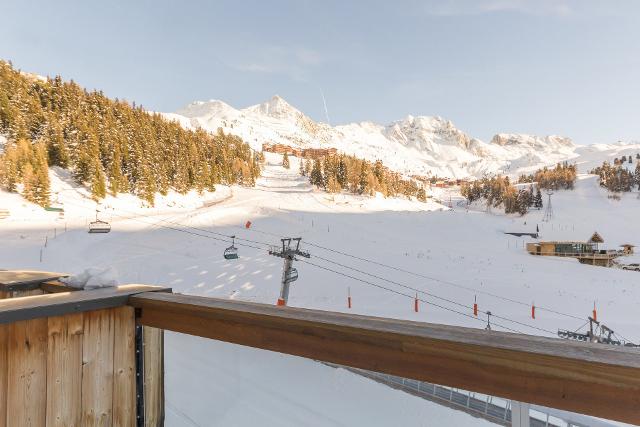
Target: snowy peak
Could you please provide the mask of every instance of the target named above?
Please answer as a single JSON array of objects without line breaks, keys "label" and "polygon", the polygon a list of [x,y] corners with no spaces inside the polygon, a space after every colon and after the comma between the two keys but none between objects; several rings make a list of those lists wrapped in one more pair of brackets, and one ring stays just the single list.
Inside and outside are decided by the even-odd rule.
[{"label": "snowy peak", "polygon": [[305,116],[304,114],[292,106],[281,97],[276,95],[269,100],[260,104],[249,107],[243,110],[245,113],[255,113],[271,117],[276,119],[291,120],[296,121]]},{"label": "snowy peak", "polygon": [[491,140],[491,144],[502,146],[520,146],[524,145],[540,149],[561,149],[563,148],[574,149],[575,145],[570,138],[554,135],[542,137],[533,135],[500,133],[495,135]]},{"label": "snowy peak", "polygon": [[433,144],[453,145],[462,147],[469,148],[472,140],[469,136],[455,127],[451,121],[440,118],[442,117],[420,116],[416,117],[409,115],[405,119],[394,122],[385,128],[385,134],[388,138],[406,145],[413,145],[417,148],[421,149],[430,150],[434,149]]},{"label": "snowy peak", "polygon": [[175,114],[167,116],[191,127],[200,127],[213,132],[221,128],[226,132],[240,136],[256,150],[261,150],[263,144],[282,144],[300,148],[334,148],[341,152],[372,161],[380,160],[391,169],[406,175],[436,176],[458,178],[477,177],[499,173],[517,174],[576,157],[576,148],[570,139],[558,136],[538,136],[514,134],[498,134],[487,144],[460,130],[450,121],[438,116],[408,116],[385,126],[370,122],[353,123],[333,127],[328,124],[314,121],[276,94],[265,102],[242,109],[236,109],[221,101],[194,102]]},{"label": "snowy peak", "polygon": [[190,104],[181,110],[177,111],[177,113],[188,118],[208,118],[212,116],[219,117],[232,117],[238,115],[239,111],[224,102],[219,100],[211,100],[209,101],[197,101]]}]

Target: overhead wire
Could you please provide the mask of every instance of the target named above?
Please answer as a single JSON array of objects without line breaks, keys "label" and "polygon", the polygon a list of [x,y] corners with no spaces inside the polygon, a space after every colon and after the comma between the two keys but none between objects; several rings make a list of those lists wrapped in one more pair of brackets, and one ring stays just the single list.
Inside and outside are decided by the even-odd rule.
[{"label": "overhead wire", "polygon": [[[490,292],[481,290],[438,278],[415,272],[398,267],[393,266],[337,250],[305,241],[305,244],[342,255],[383,267],[433,281],[467,290],[472,292],[489,296],[497,299],[525,306],[530,306],[531,304],[506,297],[494,294]],[[583,320],[584,318],[545,307],[536,305],[536,309],[571,318],[578,320]]]},{"label": "overhead wire", "polygon": [[[314,257],[341,267],[346,268],[371,277],[411,290],[415,292],[430,296],[430,297],[467,309],[472,309],[472,307],[447,298],[442,297],[432,293],[386,278],[352,267],[348,266],[326,258],[314,255]],[[555,335],[555,332],[546,329],[531,325],[525,323],[492,313],[491,314],[493,317],[529,328]],[[480,310],[481,313],[487,314],[490,312]]]},{"label": "overhead wire", "polygon": [[[373,286],[398,295],[409,298],[414,299],[414,296],[380,285],[370,281],[353,276],[347,273],[341,272],[322,265],[316,264],[310,261],[300,259],[298,261],[315,267],[321,269],[355,280],[368,285]],[[484,323],[484,321],[472,315],[429,301],[420,298],[416,298],[420,301],[426,304],[440,308]],[[514,333],[524,334],[523,332],[494,322],[489,323]]]},{"label": "overhead wire", "polygon": [[[529,305],[523,302],[500,296],[440,279],[417,273],[398,267],[392,266],[313,243],[305,241],[307,245],[353,258],[398,271],[472,291],[522,305]],[[115,216],[196,236],[231,243],[231,241],[199,233],[207,233],[231,239],[233,235],[229,235],[211,230],[187,225],[165,219],[152,223],[147,222],[135,217],[129,217],[113,213]],[[341,267],[352,270],[365,275],[444,301],[457,306],[469,309],[469,306],[399,282],[369,273],[324,257],[314,255],[314,257]],[[403,293],[360,278],[303,260],[299,260],[313,266],[392,292],[410,298],[415,297]],[[237,243],[238,246],[251,248],[263,251],[266,248],[253,245],[255,244],[269,247],[274,246],[269,243],[243,238],[236,236],[234,239],[249,243]],[[534,326],[503,316],[491,313],[492,317],[550,334],[555,335],[554,331]],[[418,298],[419,301],[462,315],[479,320],[474,316],[422,299]],[[539,309],[572,318],[581,320],[584,318],[542,307],[535,307]],[[248,230],[280,237],[282,236],[276,234],[248,228]],[[504,329],[519,333],[523,332],[502,325],[496,324]],[[182,228],[163,225],[167,223],[175,225]],[[128,212],[133,215],[140,215],[133,212]],[[488,314],[488,311],[480,311],[484,314]],[[125,209],[119,210],[127,212]]]}]

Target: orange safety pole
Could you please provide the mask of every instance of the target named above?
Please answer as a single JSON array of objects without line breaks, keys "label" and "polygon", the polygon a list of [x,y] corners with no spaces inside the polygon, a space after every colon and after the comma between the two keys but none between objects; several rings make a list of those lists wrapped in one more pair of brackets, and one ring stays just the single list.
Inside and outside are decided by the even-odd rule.
[{"label": "orange safety pole", "polygon": [[594,305],[592,315],[593,313],[593,320],[597,321],[597,317],[596,304],[594,300]]},{"label": "orange safety pole", "polygon": [[347,300],[348,304],[348,308],[351,309],[352,307],[352,302],[350,293],[350,289],[348,286],[348,296]]},{"label": "orange safety pole", "polygon": [[474,303],[473,308],[474,316],[478,317],[478,309],[477,298],[478,297],[474,296]]}]

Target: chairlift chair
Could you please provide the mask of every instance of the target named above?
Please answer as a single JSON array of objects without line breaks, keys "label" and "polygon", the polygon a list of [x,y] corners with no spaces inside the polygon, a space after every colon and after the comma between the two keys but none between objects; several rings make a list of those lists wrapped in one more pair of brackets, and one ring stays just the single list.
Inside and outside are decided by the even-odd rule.
[{"label": "chairlift chair", "polygon": [[224,258],[228,260],[237,259],[238,259],[238,251],[236,247],[235,246],[235,236],[231,236],[232,240],[232,245],[226,248],[224,252]]},{"label": "chairlift chair", "polygon": [[292,267],[286,272],[285,277],[285,281],[286,283],[290,283],[296,281],[298,278],[298,273],[297,269]]},{"label": "chairlift chair", "polygon": [[99,219],[98,216],[99,211],[97,209],[96,212],[96,220],[92,222],[89,223],[89,226],[88,233],[108,233],[111,231],[111,227],[110,223],[106,222]]}]

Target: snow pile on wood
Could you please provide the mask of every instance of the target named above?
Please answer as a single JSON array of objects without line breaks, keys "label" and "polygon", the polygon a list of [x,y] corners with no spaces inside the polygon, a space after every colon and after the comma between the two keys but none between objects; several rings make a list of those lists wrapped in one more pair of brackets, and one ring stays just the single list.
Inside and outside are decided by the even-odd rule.
[{"label": "snow pile on wood", "polygon": [[87,268],[82,273],[65,278],[60,279],[60,281],[71,287],[75,288],[88,290],[109,287],[114,287],[118,285],[117,274],[116,270],[111,267],[106,268]]}]

